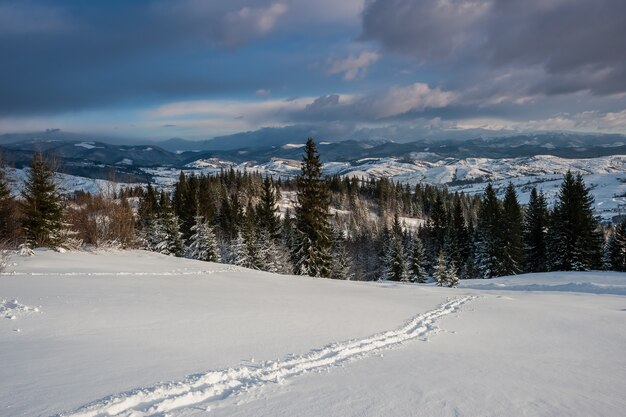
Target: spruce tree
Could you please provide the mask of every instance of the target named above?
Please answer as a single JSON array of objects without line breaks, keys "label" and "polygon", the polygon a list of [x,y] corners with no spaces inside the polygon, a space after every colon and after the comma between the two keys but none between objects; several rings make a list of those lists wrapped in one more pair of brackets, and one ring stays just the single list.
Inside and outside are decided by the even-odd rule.
[{"label": "spruce tree", "polygon": [[278,215],[277,198],[271,177],[268,176],[264,178],[260,204],[257,205],[256,211],[259,227],[267,232],[270,237],[275,240],[279,239],[280,235],[280,219]]},{"label": "spruce tree", "polygon": [[336,227],[333,232],[333,242],[331,250],[332,258],[332,264],[330,277],[334,279],[347,280],[351,279],[350,268],[351,270],[351,261],[346,248],[346,240],[344,232]]},{"label": "spruce tree", "polygon": [[332,232],[329,220],[329,213],[330,195],[327,181],[322,178],[321,170],[322,164],[313,141],[310,137],[305,145],[305,154],[301,165],[302,173],[297,179],[297,202],[295,210],[296,218],[296,230],[294,250],[294,261],[296,274],[324,277],[329,277],[331,269],[331,257],[330,250],[332,243]]},{"label": "spruce tree", "polygon": [[243,267],[262,270],[267,267],[267,264],[265,263],[261,253],[261,246],[257,239],[254,213],[249,206],[245,216],[243,228],[242,226],[238,234],[235,244],[235,264]]},{"label": "spruce tree", "polygon": [[259,261],[258,268],[264,271],[276,273],[291,273],[291,267],[288,259],[286,247],[280,242],[278,242],[271,238],[267,231],[261,230],[257,237],[256,242],[258,257]]},{"label": "spruce tree", "polygon": [[216,238],[212,228],[204,219],[202,216],[198,215],[195,218],[195,223],[191,230],[193,234],[190,239],[190,245],[188,251],[188,255],[190,258],[209,262],[219,262],[220,260],[219,250]]},{"label": "spruce tree", "polygon": [[41,246],[57,247],[61,243],[62,215],[63,211],[62,202],[54,180],[54,171],[44,158],[43,153],[37,152],[33,156],[31,167],[22,194],[23,227],[26,233],[27,244],[32,247]]},{"label": "spruce tree", "polygon": [[450,261],[447,266],[446,272],[447,278],[447,285],[452,288],[457,287],[459,283],[458,271],[457,269],[454,261]]},{"label": "spruce tree", "polygon": [[432,249],[436,255],[444,247],[446,231],[448,226],[448,215],[441,194],[439,193],[436,198],[431,211],[430,221],[431,235],[433,242]]},{"label": "spruce tree", "polygon": [[0,160],[0,244],[6,243],[14,233],[14,222],[15,218],[14,209],[14,200],[12,196],[8,185],[6,181],[5,170]]},{"label": "spruce tree", "polygon": [[547,271],[547,235],[549,216],[547,205],[543,192],[538,193],[535,186],[531,191],[529,201],[524,220],[524,232],[525,272],[543,272]]},{"label": "spruce tree", "polygon": [[409,278],[406,259],[402,228],[400,224],[398,214],[396,213],[393,220],[390,236],[387,246],[385,259],[386,269],[385,275],[386,279],[393,281],[408,281]]},{"label": "spruce tree", "polygon": [[580,174],[575,176],[569,171],[565,174],[551,218],[549,245],[549,252],[550,266],[552,270],[586,270],[600,267],[602,258],[602,241],[598,222],[593,213],[593,199]]},{"label": "spruce tree", "polygon": [[412,240],[411,254],[410,259],[410,266],[409,277],[412,282],[422,283],[426,283],[426,274],[424,266],[424,250],[419,236],[415,235]]},{"label": "spruce tree", "polygon": [[440,250],[437,258],[437,262],[433,276],[438,286],[442,287],[449,285],[448,276],[448,266],[446,261],[446,257],[443,250]]},{"label": "spruce tree", "polygon": [[478,222],[476,226],[475,236],[475,267],[480,278],[486,279],[504,275],[503,270],[502,211],[494,189],[490,182],[485,189],[485,194],[478,211]]},{"label": "spruce tree", "polygon": [[184,255],[184,247],[180,230],[178,218],[175,213],[166,194],[162,191],[160,201],[159,216],[155,225],[151,239],[154,250],[162,254],[180,257]]},{"label": "spruce tree", "polygon": [[517,199],[517,194],[511,182],[507,187],[502,207],[502,225],[504,232],[502,235],[503,246],[502,263],[502,275],[514,275],[523,271],[523,240],[522,223],[523,221],[521,208]]},{"label": "spruce tree", "polygon": [[[467,263],[467,259],[469,255],[470,240],[468,230],[465,223],[465,219],[461,200],[459,194],[455,195],[454,202],[451,213],[451,218],[447,228],[444,243],[444,249],[449,260],[460,266],[461,271]],[[464,270],[461,275],[466,275]]]},{"label": "spruce tree", "polygon": [[607,241],[607,249],[610,269],[615,271],[626,272],[626,220],[624,220],[614,228],[614,231]]}]

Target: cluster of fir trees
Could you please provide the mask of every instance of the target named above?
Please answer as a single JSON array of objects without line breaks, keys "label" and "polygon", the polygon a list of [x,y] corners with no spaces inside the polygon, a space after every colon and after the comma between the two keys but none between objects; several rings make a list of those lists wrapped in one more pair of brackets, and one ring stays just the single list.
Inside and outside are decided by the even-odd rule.
[{"label": "cluster of fir trees", "polygon": [[[436,271],[438,276],[442,270],[453,271],[446,273],[454,279],[457,272],[461,278],[490,278],[529,272],[563,271],[600,269],[602,259],[602,230],[593,213],[593,199],[581,176],[566,172],[554,206],[549,210],[545,196],[535,188],[531,190],[529,203],[526,209],[520,206],[514,186],[509,183],[502,200],[498,199],[494,187],[489,183],[478,207],[475,224],[471,221],[464,223],[458,203],[447,216],[432,216],[422,234],[435,253],[439,253]],[[442,258],[446,267],[442,268]]]},{"label": "cluster of fir trees", "polygon": [[328,182],[321,175],[321,163],[313,141],[308,140],[302,164],[302,173],[297,179],[297,203],[293,213],[288,212],[282,221],[278,211],[278,200],[280,196],[281,181],[276,182],[270,177],[262,177],[255,173],[229,171],[213,176],[180,174],[171,197],[163,191],[158,193],[149,184],[142,198],[139,210],[139,222],[142,237],[148,249],[171,255],[188,257],[210,261],[220,261],[271,272],[290,273],[341,279],[349,279],[349,267],[343,232],[334,228],[330,221],[330,194]]}]

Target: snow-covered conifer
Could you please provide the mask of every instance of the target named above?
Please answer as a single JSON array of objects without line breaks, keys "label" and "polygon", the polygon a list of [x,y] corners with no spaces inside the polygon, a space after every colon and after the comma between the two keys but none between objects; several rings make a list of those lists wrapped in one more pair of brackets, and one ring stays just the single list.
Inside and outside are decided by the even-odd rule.
[{"label": "snow-covered conifer", "polygon": [[448,286],[448,269],[444,252],[441,250],[438,255],[437,260],[437,264],[435,268],[434,276],[437,286]]},{"label": "snow-covered conifer", "polygon": [[220,262],[220,256],[216,238],[212,228],[204,219],[202,216],[198,215],[194,218],[195,222],[191,229],[192,234],[190,240],[190,244],[188,250],[188,257],[199,260],[211,262]]}]

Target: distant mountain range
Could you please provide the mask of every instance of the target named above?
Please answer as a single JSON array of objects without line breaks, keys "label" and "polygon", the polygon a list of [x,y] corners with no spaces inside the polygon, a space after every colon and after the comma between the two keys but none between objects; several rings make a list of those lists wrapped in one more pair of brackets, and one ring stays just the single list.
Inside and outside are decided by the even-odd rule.
[{"label": "distant mountain range", "polygon": [[[70,174],[101,178],[106,178],[115,175],[137,180],[147,180],[144,167],[163,167],[180,168],[199,160],[216,159],[237,163],[263,164],[275,158],[297,160],[301,158],[306,134],[298,141],[284,142],[292,136],[276,138],[276,145],[252,146],[254,135],[241,134],[243,138],[230,137],[230,146],[241,145],[233,149],[202,149],[215,141],[193,142],[177,139],[156,143],[128,145],[128,141],[104,137],[87,137],[83,135],[53,131],[35,134],[0,135],[0,151],[4,160],[17,168],[30,165],[33,151],[40,150],[57,159],[61,170]],[[347,162],[361,160],[365,158],[395,158],[401,161],[423,161],[434,162],[447,158],[463,159],[468,158],[515,158],[539,155],[550,155],[565,158],[590,158],[614,155],[626,155],[626,136],[614,134],[590,135],[559,133],[534,134],[489,138],[439,140],[426,139],[407,143],[398,143],[382,139],[376,140],[349,140],[340,142],[320,141],[317,147],[324,162]],[[181,147],[188,148],[195,143],[199,149],[192,150],[176,149]]]},{"label": "distant mountain range", "polygon": [[[493,182],[498,190],[503,190],[509,181],[513,181],[523,202],[533,186],[538,185],[552,198],[556,195],[563,173],[569,169],[583,173],[596,199],[596,211],[606,219],[620,214],[626,203],[626,139],[624,135],[587,135],[556,133],[472,139],[424,140],[407,143],[397,143],[385,140],[350,140],[338,142],[322,141],[316,142],[324,164],[324,173],[328,175],[355,176],[361,178],[389,178],[399,182],[413,184],[417,182],[448,186],[452,190],[479,194],[488,182]],[[152,182],[160,187],[169,188],[180,171],[210,173],[229,168],[262,172],[267,175],[293,177],[299,173],[305,139],[269,146],[248,146],[235,149],[189,150],[171,150],[155,144],[133,145],[100,137],[90,138],[80,135],[69,135],[58,132],[48,132],[36,136],[0,135],[0,152],[5,163],[17,169],[13,171],[16,178],[26,174],[20,169],[29,166],[34,151],[40,150],[57,163],[60,172],[74,176],[72,180],[65,179],[68,190],[88,187],[80,178],[112,180],[123,183]],[[172,140],[168,142],[171,147],[183,143]]]}]

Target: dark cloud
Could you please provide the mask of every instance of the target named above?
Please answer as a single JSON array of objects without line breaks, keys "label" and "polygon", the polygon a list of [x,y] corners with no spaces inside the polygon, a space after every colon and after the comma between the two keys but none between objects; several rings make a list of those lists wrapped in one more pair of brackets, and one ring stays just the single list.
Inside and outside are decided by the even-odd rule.
[{"label": "dark cloud", "polygon": [[[544,78],[530,80],[529,91],[537,93],[558,94],[587,90],[599,95],[615,94],[626,91],[626,48],[623,43],[626,38],[626,3],[622,0],[448,0],[373,0],[366,8],[363,15],[363,28],[362,39],[378,41],[388,50],[411,55],[421,62],[447,64],[466,72],[467,67],[485,67],[502,70],[537,66],[543,70]],[[486,70],[488,76],[494,75]]]},{"label": "dark cloud", "polygon": [[47,114],[130,103],[134,104],[156,99],[175,99],[213,93],[247,91],[259,84],[237,69],[225,71],[223,60],[219,60],[228,50],[270,33],[286,10],[285,6],[276,2],[262,0],[253,2],[238,0],[226,1],[178,0],[84,2],[66,0],[57,2],[0,2],[0,92],[0,115]]}]

